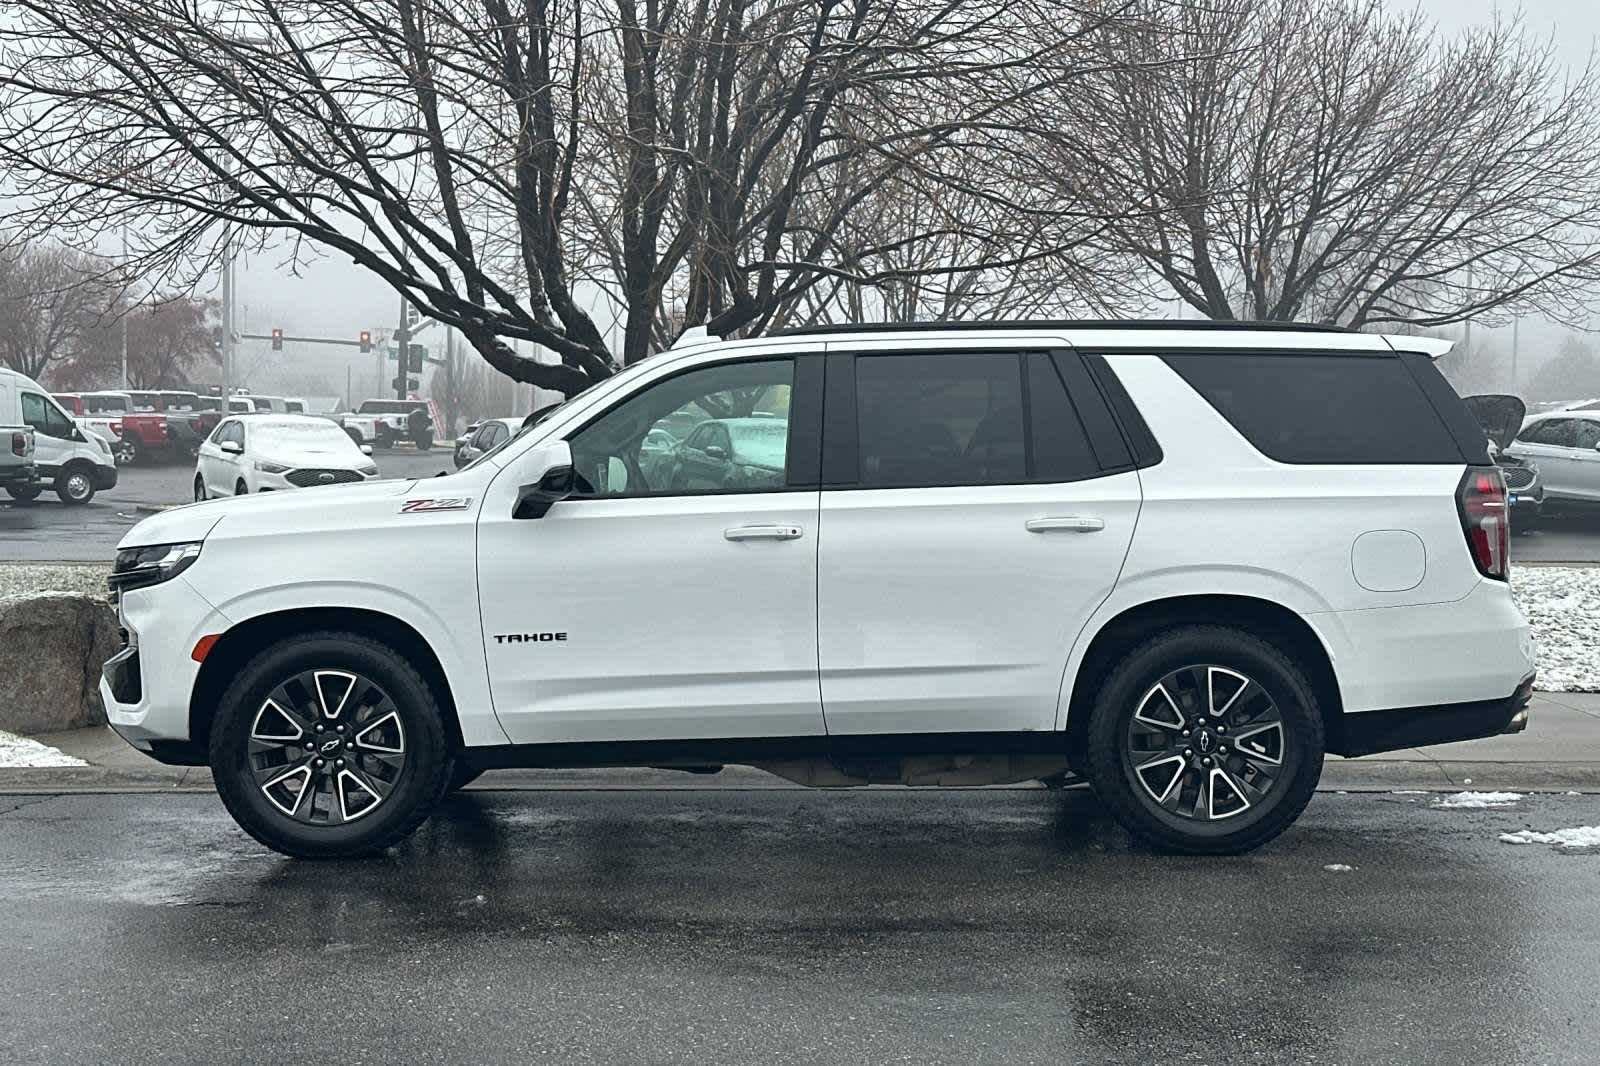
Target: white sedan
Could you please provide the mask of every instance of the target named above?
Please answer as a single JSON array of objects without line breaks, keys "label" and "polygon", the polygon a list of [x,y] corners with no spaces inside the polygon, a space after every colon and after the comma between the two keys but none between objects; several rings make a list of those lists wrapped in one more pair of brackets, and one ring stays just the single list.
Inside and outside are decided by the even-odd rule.
[{"label": "white sedan", "polygon": [[306,416],[261,414],[224,419],[200,447],[193,487],[195,500],[279,490],[358,482],[378,479],[378,469],[370,457],[371,446],[356,446],[340,427],[327,419]]}]

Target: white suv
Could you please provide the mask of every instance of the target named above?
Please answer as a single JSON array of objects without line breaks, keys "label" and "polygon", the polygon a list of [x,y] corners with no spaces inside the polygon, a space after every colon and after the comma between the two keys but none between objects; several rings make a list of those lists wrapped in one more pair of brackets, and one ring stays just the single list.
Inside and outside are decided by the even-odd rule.
[{"label": "white suv", "polygon": [[624,370],[455,475],[192,505],[145,520],[123,539],[112,578],[129,643],[106,667],[101,693],[117,731],[158,760],[211,767],[224,804],[251,835],[288,855],[337,856],[381,849],[414,831],[447,789],[491,767],[658,766],[701,772],[746,763],[810,785],[980,785],[1082,774],[1128,829],[1169,849],[1230,853],[1258,846],[1291,824],[1313,794],[1325,753],[1354,755],[1519,730],[1527,720],[1534,646],[1507,584],[1506,493],[1479,426],[1431,363],[1445,343],[1284,326],[1105,323],[1021,323],[804,332],[677,349]]}]

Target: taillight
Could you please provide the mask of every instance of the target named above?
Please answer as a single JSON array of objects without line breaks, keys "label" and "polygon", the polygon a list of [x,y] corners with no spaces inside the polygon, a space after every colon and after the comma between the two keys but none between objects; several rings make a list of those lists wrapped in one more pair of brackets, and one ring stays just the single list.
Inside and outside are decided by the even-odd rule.
[{"label": "taillight", "polygon": [[114,436],[121,437],[123,430],[123,424],[119,421],[114,421],[109,424],[110,430]]},{"label": "taillight", "polygon": [[1507,580],[1510,542],[1507,491],[1503,475],[1498,467],[1468,467],[1456,492],[1458,509],[1471,556],[1480,573],[1489,578]]},{"label": "taillight", "polygon": [[14,455],[21,457],[27,456],[31,450],[28,435],[20,432],[14,432],[11,436],[11,449]]}]

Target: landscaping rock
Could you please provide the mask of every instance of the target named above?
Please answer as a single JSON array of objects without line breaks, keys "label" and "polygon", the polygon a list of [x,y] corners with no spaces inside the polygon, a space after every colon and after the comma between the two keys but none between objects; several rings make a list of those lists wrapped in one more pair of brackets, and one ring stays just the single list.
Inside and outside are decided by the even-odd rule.
[{"label": "landscaping rock", "polygon": [[114,612],[104,600],[63,592],[0,597],[0,729],[21,734],[43,733],[105,724],[106,719],[98,693],[101,666],[119,648],[118,623]]}]

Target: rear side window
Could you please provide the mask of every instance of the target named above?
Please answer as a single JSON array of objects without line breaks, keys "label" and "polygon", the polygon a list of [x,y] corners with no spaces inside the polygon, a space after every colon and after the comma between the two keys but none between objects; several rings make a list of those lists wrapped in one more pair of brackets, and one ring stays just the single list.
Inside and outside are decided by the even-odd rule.
[{"label": "rear side window", "polygon": [[1017,483],[1027,479],[1020,362],[1015,354],[946,354],[859,356],[855,360],[861,485],[869,487],[902,487]]},{"label": "rear side window", "polygon": [[1347,354],[1299,353],[1270,354],[1233,352],[1168,354],[1162,358],[1262,453],[1279,462],[1298,464],[1456,464],[1466,461],[1459,446],[1414,376],[1397,357]]}]

